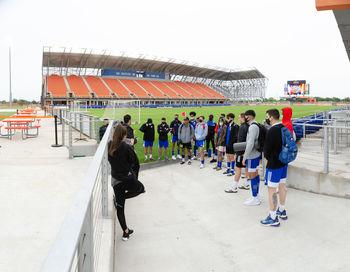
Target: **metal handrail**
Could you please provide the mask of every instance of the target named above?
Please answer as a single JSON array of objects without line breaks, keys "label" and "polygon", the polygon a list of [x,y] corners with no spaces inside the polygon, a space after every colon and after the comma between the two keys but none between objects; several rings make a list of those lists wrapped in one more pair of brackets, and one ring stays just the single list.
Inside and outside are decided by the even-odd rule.
[{"label": "metal handrail", "polygon": [[314,127],[318,127],[325,128],[325,127],[329,128],[344,129],[350,129],[350,125],[349,127],[342,126],[326,125],[320,125],[312,124],[300,123],[296,123],[298,124],[292,123],[295,125],[309,126]]},{"label": "metal handrail", "polygon": [[[85,239],[86,237],[81,238],[82,231],[87,218],[91,217],[91,203],[93,191],[98,177],[100,168],[107,161],[108,143],[109,137],[111,134],[113,126],[111,122],[108,126],[104,136],[94,156],[86,174],[83,182],[76,196],[68,213],[65,218],[60,230],[44,263],[41,270],[43,272],[61,272],[70,271],[74,258],[76,254],[78,245],[81,239]],[[104,218],[108,218],[108,210],[106,204],[102,206]],[[86,255],[85,258],[91,258],[90,263],[90,267],[93,267],[94,255]],[[102,198],[108,199],[108,190],[104,190]],[[93,271],[93,268],[88,268],[83,271]],[[108,179],[108,175],[105,174],[103,179]],[[102,183],[107,184],[107,180]]]}]

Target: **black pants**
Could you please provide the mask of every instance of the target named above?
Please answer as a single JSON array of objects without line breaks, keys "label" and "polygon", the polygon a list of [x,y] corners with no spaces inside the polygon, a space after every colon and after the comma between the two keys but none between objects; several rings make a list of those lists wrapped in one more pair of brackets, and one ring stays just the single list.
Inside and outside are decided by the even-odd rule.
[{"label": "black pants", "polygon": [[215,150],[214,137],[210,137],[209,139],[207,136],[206,141],[206,148],[207,152],[210,146],[210,142],[211,142],[213,150]]},{"label": "black pants", "polygon": [[130,176],[125,180],[115,185],[113,188],[115,195],[115,205],[117,210],[117,214],[118,220],[123,231],[127,230],[127,226],[125,216],[125,200],[131,198],[135,197],[144,192],[145,190],[144,186],[141,182],[136,179],[135,175],[131,175],[133,176]]}]

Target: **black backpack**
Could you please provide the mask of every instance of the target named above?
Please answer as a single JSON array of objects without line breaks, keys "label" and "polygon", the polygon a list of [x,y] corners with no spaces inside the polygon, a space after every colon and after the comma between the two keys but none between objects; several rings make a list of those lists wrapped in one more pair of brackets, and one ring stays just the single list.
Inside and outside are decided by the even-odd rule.
[{"label": "black backpack", "polygon": [[261,124],[254,122],[251,125],[255,124],[256,125],[259,127],[259,131],[258,142],[259,145],[257,149],[259,152],[263,152],[265,139],[266,138],[267,130],[265,126]]}]

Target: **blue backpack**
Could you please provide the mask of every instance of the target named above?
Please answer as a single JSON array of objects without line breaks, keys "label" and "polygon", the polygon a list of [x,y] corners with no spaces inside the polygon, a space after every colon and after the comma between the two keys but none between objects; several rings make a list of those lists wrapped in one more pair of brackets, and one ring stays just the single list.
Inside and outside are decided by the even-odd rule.
[{"label": "blue backpack", "polygon": [[279,155],[279,159],[282,163],[287,164],[295,160],[297,156],[298,150],[297,146],[292,133],[284,126],[281,128],[282,140],[282,150]]}]

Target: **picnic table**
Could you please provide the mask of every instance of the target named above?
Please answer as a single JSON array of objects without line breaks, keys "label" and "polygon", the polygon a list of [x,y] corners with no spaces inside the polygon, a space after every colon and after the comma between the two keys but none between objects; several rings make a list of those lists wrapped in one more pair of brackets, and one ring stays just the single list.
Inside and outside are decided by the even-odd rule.
[{"label": "picnic table", "polygon": [[[2,124],[0,127],[0,136],[5,137],[12,139],[12,136],[15,135],[16,131],[21,131],[22,136],[22,140],[31,137],[37,137],[39,133],[39,128],[42,126],[38,123],[35,123],[35,118],[21,118],[15,117],[13,118],[9,117],[11,118],[7,118],[2,121],[8,125],[3,128],[7,130],[7,134],[3,134],[1,131]],[[34,134],[30,134],[29,131],[31,129],[36,129],[36,133]]]}]

